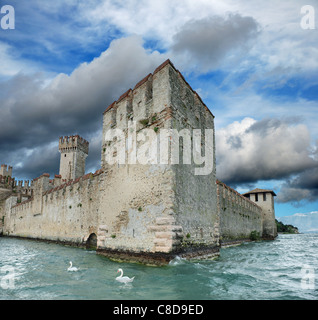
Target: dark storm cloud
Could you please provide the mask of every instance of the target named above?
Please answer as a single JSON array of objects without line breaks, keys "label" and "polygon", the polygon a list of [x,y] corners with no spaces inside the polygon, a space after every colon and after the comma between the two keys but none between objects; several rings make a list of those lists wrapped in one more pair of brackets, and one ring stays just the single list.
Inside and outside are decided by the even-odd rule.
[{"label": "dark storm cloud", "polygon": [[[289,179],[293,176],[297,176],[297,178],[286,184],[284,188],[297,189],[302,189],[303,197],[310,196],[310,191],[314,195],[317,188],[317,174],[318,162],[313,156],[313,152],[310,151],[310,135],[307,127],[293,119],[282,120],[278,119],[264,119],[259,121],[249,118],[245,118],[241,123],[236,122],[216,132],[217,175],[219,179],[232,186],[237,186],[241,184],[252,183],[262,180],[268,180]],[[290,194],[291,198],[295,197]]]},{"label": "dark storm cloud", "polygon": [[174,43],[172,47],[172,52],[179,55],[188,54],[190,63],[196,62],[204,72],[219,66],[222,60],[235,52],[236,57],[245,52],[250,46],[250,40],[255,39],[258,33],[258,23],[251,17],[243,17],[238,14],[232,14],[224,18],[219,16],[215,16],[199,20],[193,20],[185,24],[177,34],[173,37]]},{"label": "dark storm cloud", "polygon": [[303,200],[312,201],[316,201],[318,198],[318,164],[317,167],[310,169],[306,170],[300,174],[284,183],[277,198],[277,202],[282,203],[291,202],[297,206],[298,203]]},{"label": "dark storm cloud", "polygon": [[49,173],[52,178],[54,174],[58,174],[59,170],[59,159],[58,144],[52,144],[48,145],[43,145],[37,146],[30,154],[26,153],[23,157],[23,149],[21,153],[16,152],[12,154],[13,161],[16,165],[13,169],[13,176],[20,178],[33,179],[44,173]]},{"label": "dark storm cloud", "polygon": [[[43,75],[37,74],[32,76],[18,75],[0,85],[0,107],[1,111],[0,126],[0,161],[16,167],[17,173],[26,175],[30,172],[37,176],[45,172],[56,172],[58,165],[55,160],[50,162],[51,157],[47,153],[54,153],[56,158],[57,150],[48,145],[53,142],[58,142],[58,138],[63,135],[79,134],[88,140],[94,140],[96,136],[100,136],[100,131],[102,127],[102,113],[109,104],[118,99],[118,97],[163,62],[164,57],[157,52],[149,53],[143,47],[142,40],[138,37],[131,37],[113,41],[108,49],[90,63],[83,63],[69,75],[59,74],[47,86]],[[91,167],[100,162],[100,156],[97,157],[96,149],[92,148],[93,154],[97,158],[89,157],[87,164]],[[19,169],[18,163],[22,163]]]}]

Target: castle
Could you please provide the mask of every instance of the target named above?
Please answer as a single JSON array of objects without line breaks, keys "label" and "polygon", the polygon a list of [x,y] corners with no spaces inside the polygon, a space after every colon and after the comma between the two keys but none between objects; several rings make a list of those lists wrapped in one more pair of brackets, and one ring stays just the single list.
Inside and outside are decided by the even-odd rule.
[{"label": "castle", "polygon": [[[243,195],[216,179],[214,116],[201,99],[171,62],[167,60],[154,71],[125,93],[108,107],[103,114],[103,138],[101,154],[101,168],[94,173],[85,174],[85,160],[88,154],[89,143],[79,136],[61,137],[59,141],[60,161],[60,172],[51,179],[49,174],[44,174],[30,182],[17,182],[12,177],[12,167],[1,166],[0,177],[0,232],[7,236],[45,240],[95,248],[98,253],[113,259],[159,265],[166,264],[177,255],[186,258],[207,258],[217,256],[221,246],[246,241],[254,234],[266,239],[273,239],[277,236],[275,220],[273,191],[257,189]],[[196,150],[185,156],[187,146]],[[167,133],[167,139],[159,140],[163,133]],[[166,155],[160,152],[166,150]],[[160,140],[160,145],[155,144]]]}]

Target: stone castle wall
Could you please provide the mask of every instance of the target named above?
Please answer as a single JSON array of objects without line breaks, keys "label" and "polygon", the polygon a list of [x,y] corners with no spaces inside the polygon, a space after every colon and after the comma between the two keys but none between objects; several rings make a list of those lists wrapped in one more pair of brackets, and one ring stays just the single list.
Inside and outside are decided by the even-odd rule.
[{"label": "stone castle wall", "polygon": [[220,181],[217,181],[217,186],[218,208],[220,215],[221,243],[223,244],[250,239],[251,232],[256,231],[261,237],[263,231],[262,208],[260,207]]},{"label": "stone castle wall", "polygon": [[97,223],[99,204],[98,198],[99,194],[99,185],[101,181],[100,173],[97,173],[84,176],[74,181],[62,184],[53,188],[48,175],[43,175],[34,181],[34,193],[33,197],[18,204],[13,196],[7,200],[7,207],[12,207],[6,216],[6,225],[4,230],[6,234],[15,236],[64,242],[68,242],[76,244],[84,244],[91,233],[97,234]]},{"label": "stone castle wall", "polygon": [[209,129],[213,131],[213,135],[207,138],[212,139],[213,145],[213,149],[211,163],[211,171],[204,174],[196,174],[195,170],[200,166],[194,164],[192,159],[191,165],[183,164],[182,161],[186,142],[184,138],[182,140],[182,146],[179,153],[180,164],[173,166],[175,195],[174,202],[175,213],[177,224],[183,226],[183,231],[187,242],[192,245],[219,246],[219,215],[217,210],[216,187],[215,143],[214,126],[214,117],[202,101],[196,92],[194,92],[178,70],[170,68],[169,74],[171,93],[171,115],[172,128],[180,133],[184,129],[188,129],[191,133],[195,129],[201,130],[202,138],[200,151],[203,155],[206,151],[205,129]]},{"label": "stone castle wall", "polygon": [[6,205],[6,201],[12,194],[16,198],[15,202],[20,202],[31,197],[32,195],[32,186],[28,180],[24,181],[16,181],[12,176],[12,167],[5,165],[1,165],[0,184],[0,221],[1,225],[0,230],[0,236],[3,232],[4,226],[4,217],[8,209]]}]

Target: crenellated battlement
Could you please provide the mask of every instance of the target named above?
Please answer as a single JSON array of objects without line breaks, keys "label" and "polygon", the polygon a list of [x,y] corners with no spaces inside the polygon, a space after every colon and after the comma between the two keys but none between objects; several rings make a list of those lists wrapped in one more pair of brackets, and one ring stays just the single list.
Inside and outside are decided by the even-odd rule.
[{"label": "crenellated battlement", "polygon": [[67,152],[76,150],[80,150],[87,154],[88,154],[89,144],[90,143],[83,138],[78,135],[71,135],[73,136],[68,136],[60,137],[59,140],[59,151],[64,153]]},{"label": "crenellated battlement", "polygon": [[24,180],[17,180],[13,177],[12,176],[12,172],[13,166],[1,165],[0,178],[0,185],[3,187],[8,188],[14,190],[17,194],[17,192],[22,193],[28,193],[32,187],[32,181],[31,184],[29,180],[22,181]]},{"label": "crenellated battlement", "polygon": [[5,177],[9,176],[10,178],[12,175],[12,168],[13,170],[12,166],[7,166],[6,164],[2,164],[0,170],[0,175]]},{"label": "crenellated battlement", "polygon": [[16,182],[15,179],[10,176],[6,176],[0,175],[0,185],[12,188],[15,186],[16,186]]},{"label": "crenellated battlement", "polygon": [[[24,180],[16,180],[12,175],[12,166],[2,165],[1,168],[2,168],[0,178],[0,219],[3,214],[1,211],[4,209],[3,204],[8,200],[13,206],[13,203],[20,203],[31,198],[33,194],[33,183],[28,180],[22,181]],[[1,201],[2,203],[2,209],[1,206]]]},{"label": "crenellated battlement", "polygon": [[61,154],[60,161],[60,169],[59,174],[62,177],[60,178],[68,180],[75,179],[85,174],[85,160],[88,154],[89,146],[89,142],[84,139],[78,135],[73,135],[71,136],[60,137],[59,142],[59,150]]},{"label": "crenellated battlement", "polygon": [[243,195],[238,192],[234,189],[228,186],[224,183],[219,180],[215,180],[218,187],[217,193],[218,191],[218,196],[225,198],[228,198],[228,200],[234,202],[239,203],[243,206],[247,208],[251,208],[255,207],[257,211],[258,210],[261,210],[261,207],[259,206],[254,202],[250,200]]}]

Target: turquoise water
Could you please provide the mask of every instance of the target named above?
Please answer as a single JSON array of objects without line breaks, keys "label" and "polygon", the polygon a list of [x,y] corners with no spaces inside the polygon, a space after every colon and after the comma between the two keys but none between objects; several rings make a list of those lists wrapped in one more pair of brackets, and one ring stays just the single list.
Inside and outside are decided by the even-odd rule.
[{"label": "turquoise water", "polygon": [[[289,299],[301,299],[316,300],[318,296],[318,234],[301,234],[299,235],[281,235],[274,241],[265,242],[245,243],[239,246],[222,249],[219,259],[212,261],[202,261],[190,262],[179,259],[172,261],[169,266],[161,267],[151,267],[135,264],[113,262],[106,258],[98,255],[93,251],[40,242],[7,238],[0,238],[0,299],[39,299],[44,300],[65,299],[158,300],[220,300]],[[115,281],[117,268],[122,268],[127,276],[135,276],[134,282],[130,285],[125,285]],[[304,276],[304,265],[311,268],[310,275],[315,278],[311,283],[310,288],[303,286],[301,281]],[[80,269],[76,272],[68,272],[69,261]]]}]

